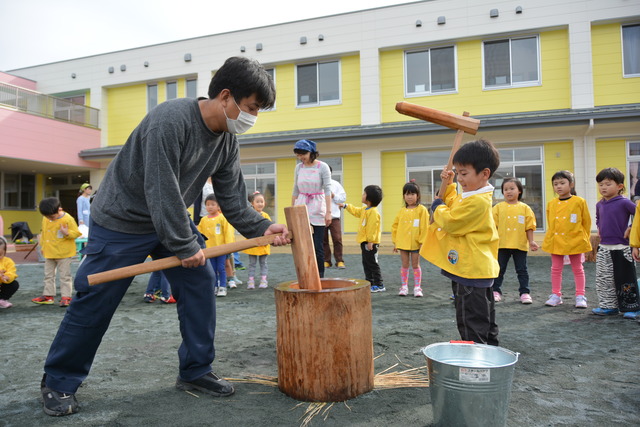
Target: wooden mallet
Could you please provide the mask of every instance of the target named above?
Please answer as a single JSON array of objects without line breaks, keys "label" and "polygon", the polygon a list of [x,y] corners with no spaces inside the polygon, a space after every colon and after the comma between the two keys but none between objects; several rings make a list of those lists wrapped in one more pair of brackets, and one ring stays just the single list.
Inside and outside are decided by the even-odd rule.
[{"label": "wooden mallet", "polygon": [[[292,240],[292,248],[298,283],[301,289],[321,290],[321,284],[313,244],[306,205],[285,208],[285,213]],[[181,266],[181,260],[175,256],[164,258],[98,273],[87,276],[89,285],[96,285],[139,275]],[[273,234],[203,249],[204,254],[207,259],[232,253],[258,246],[272,244],[275,238],[282,234]],[[296,239],[294,241],[292,235],[296,235]]]},{"label": "wooden mallet", "polygon": [[[471,118],[468,112],[464,112],[462,116],[406,102],[398,102],[395,107],[398,112],[402,114],[441,125],[457,131],[447,166],[448,171],[453,168],[453,158],[460,146],[464,133],[468,133],[474,135],[476,134],[480,124],[480,120]],[[447,182],[443,180],[440,188],[439,197],[443,198],[447,187]]]}]

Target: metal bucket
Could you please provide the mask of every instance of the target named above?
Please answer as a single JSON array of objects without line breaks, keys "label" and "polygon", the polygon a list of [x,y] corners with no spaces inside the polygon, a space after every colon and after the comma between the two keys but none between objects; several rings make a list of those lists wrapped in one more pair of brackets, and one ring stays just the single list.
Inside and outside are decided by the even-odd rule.
[{"label": "metal bucket", "polygon": [[451,343],[434,343],[422,349],[427,361],[434,421],[435,426],[492,426],[504,426],[506,422],[514,370],[519,354],[500,347],[471,343]]}]

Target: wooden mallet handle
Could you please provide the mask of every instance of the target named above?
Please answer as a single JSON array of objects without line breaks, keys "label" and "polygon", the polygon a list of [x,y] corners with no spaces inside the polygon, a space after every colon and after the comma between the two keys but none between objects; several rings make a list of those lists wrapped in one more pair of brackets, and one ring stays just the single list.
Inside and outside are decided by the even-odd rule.
[{"label": "wooden mallet handle", "polygon": [[[89,285],[95,285],[122,279],[146,273],[163,270],[175,267],[181,266],[181,261],[177,256],[172,256],[116,269],[94,274],[87,276]],[[281,236],[281,233],[234,242],[213,247],[202,249],[206,259],[229,254],[258,246],[262,246],[272,244],[277,236]]]}]

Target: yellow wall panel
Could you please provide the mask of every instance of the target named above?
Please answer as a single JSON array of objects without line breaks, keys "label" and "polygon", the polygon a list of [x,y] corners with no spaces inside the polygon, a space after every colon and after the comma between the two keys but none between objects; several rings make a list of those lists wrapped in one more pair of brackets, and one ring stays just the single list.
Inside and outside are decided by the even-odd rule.
[{"label": "yellow wall panel", "polygon": [[[27,222],[31,231],[35,235],[41,232],[42,216],[37,210],[31,211],[19,210],[0,210],[0,215],[2,216],[4,224],[4,229],[1,234],[7,237],[7,238],[10,243],[11,232],[10,227],[13,222]],[[37,198],[36,203],[40,202],[41,198]]]},{"label": "yellow wall panel", "polygon": [[566,30],[559,30],[540,33],[541,85],[516,88],[483,90],[482,73],[482,40],[474,40],[456,43],[458,92],[420,97],[404,98],[404,50],[381,52],[381,86],[382,120],[387,122],[414,120],[408,117],[399,115],[394,108],[396,102],[403,100],[413,103],[460,114],[464,111],[469,111],[473,115],[481,115],[528,111],[549,110],[571,108],[571,103],[568,35]]},{"label": "yellow wall panel", "polygon": [[[555,197],[556,195],[553,190],[551,178],[555,173],[561,170],[568,170],[574,173],[573,143],[569,141],[570,142],[558,142],[546,143],[544,146],[544,173],[546,182],[544,183],[545,193],[545,198],[547,203]],[[581,178],[579,177],[575,177],[576,180]]]},{"label": "yellow wall panel", "polygon": [[293,185],[294,181],[294,171],[297,159],[293,158],[276,159],[276,169],[277,173],[276,182],[276,199],[278,216],[279,222],[284,223],[286,222],[283,208],[291,206]]},{"label": "yellow wall panel", "polygon": [[107,145],[112,146],[123,145],[126,141],[130,134],[146,114],[146,110],[147,84],[141,84],[137,85],[107,89],[108,119],[109,126],[108,133],[108,140]]},{"label": "yellow wall panel", "polygon": [[406,152],[384,152],[381,156],[382,169],[381,174],[382,181],[384,213],[382,220],[382,232],[391,232],[392,225],[399,209],[404,206],[402,191],[403,186],[406,182]]},{"label": "yellow wall panel", "polygon": [[[342,155],[343,163],[343,186],[347,195],[347,202],[361,207],[361,196],[363,192],[362,175],[362,155],[358,153],[355,154]],[[357,233],[359,222],[355,217],[348,213],[343,213],[343,226],[344,232]],[[355,239],[355,237],[346,237],[351,238]]]},{"label": "yellow wall panel", "polygon": [[636,103],[640,102],[640,77],[631,77],[627,78],[623,76],[622,53],[622,37],[620,24],[592,25],[592,54],[593,68],[594,102],[596,106]]},{"label": "yellow wall panel", "polygon": [[248,133],[256,133],[282,131],[288,130],[359,125],[361,121],[360,94],[360,69],[359,56],[341,57],[341,104],[298,108],[296,104],[296,93],[295,64],[276,65],[276,110],[259,113],[259,119],[256,125]]},{"label": "yellow wall panel", "polygon": [[[627,169],[626,154],[626,140],[596,140],[596,169],[595,173],[596,175],[603,169],[612,167],[620,170],[625,176],[625,190],[624,192],[628,197],[630,189],[630,180],[629,173]],[[594,178],[593,184],[597,187],[597,183]]]}]

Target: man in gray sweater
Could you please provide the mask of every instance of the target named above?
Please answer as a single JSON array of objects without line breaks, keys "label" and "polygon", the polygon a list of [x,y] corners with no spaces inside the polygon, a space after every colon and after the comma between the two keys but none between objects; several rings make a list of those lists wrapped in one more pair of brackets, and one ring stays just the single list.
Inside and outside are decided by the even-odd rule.
[{"label": "man in gray sweater", "polygon": [[247,238],[280,233],[273,245],[283,245],[290,242],[286,226],[269,222],[247,205],[244,180],[240,170],[238,141],[235,135],[246,131],[254,124],[260,109],[273,107],[275,100],[275,89],[272,79],[257,61],[238,57],[228,59],[212,78],[207,99],[177,99],[163,103],[151,110],[134,131],[109,167],[92,206],[91,232],[84,252],[86,256],[78,269],[74,284],[77,293],[67,311],[49,351],[41,386],[45,414],[57,416],[75,413],[80,408],[74,394],[88,374],[99,345],[113,315],[133,278],[129,278],[94,286],[88,286],[87,275],[144,262],[148,255],[159,258],[175,255],[181,259],[182,266],[164,271],[176,299],[182,342],[179,351],[179,373],[175,386],[182,390],[195,390],[215,396],[227,396],[234,393],[233,385],[213,374],[215,320],[214,273],[203,252],[204,242],[188,215],[187,208],[197,197],[208,177],[212,177],[215,194],[229,222]]}]

